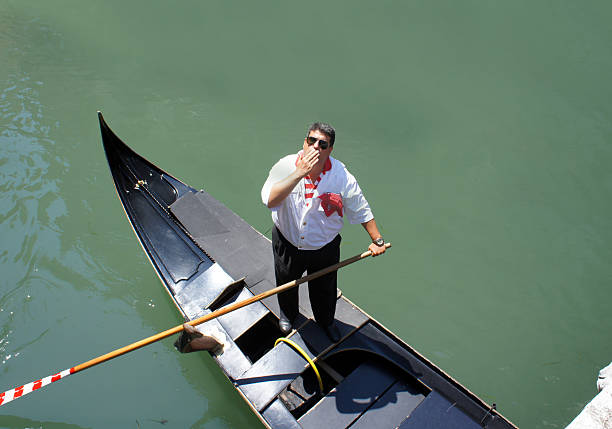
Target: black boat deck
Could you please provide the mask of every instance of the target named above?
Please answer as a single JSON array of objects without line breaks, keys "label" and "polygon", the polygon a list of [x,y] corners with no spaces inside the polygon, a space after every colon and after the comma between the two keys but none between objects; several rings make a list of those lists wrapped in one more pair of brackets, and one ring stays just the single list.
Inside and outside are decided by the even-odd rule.
[{"label": "black boat deck", "polygon": [[[343,296],[338,297],[336,316],[342,339],[334,345],[313,319],[305,284],[300,289],[300,314],[294,325],[297,329],[288,336],[317,364],[323,380],[324,391],[320,393],[314,372],[303,357],[284,342],[274,345],[276,339],[282,336],[277,325],[279,309],[276,297],[271,297],[220,317],[197,327],[204,333],[221,332],[225,337],[224,353],[213,357],[265,426],[276,428],[368,427],[437,428],[515,428],[506,419],[398,338]],[[117,191],[138,238],[177,307],[188,321],[198,318],[221,306],[245,299],[275,287],[271,242],[237,215],[204,191],[197,191],[164,172],[129,149],[108,127],[99,114],[105,149]]]},{"label": "black boat deck", "polygon": [[[338,298],[336,320],[343,338],[339,344],[333,344],[314,321],[308,298],[307,286],[300,287],[300,316],[296,325],[300,327],[288,337],[306,351],[311,359],[324,361],[344,351],[358,350],[391,363],[412,377],[400,377],[401,371],[392,371],[385,366],[373,365],[366,361],[358,366],[310,410],[296,420],[301,428],[342,427],[372,427],[383,421],[391,427],[408,427],[470,428],[483,427],[465,415],[464,410],[483,413],[480,405],[474,406],[468,395],[456,390],[450,401],[434,389],[447,387],[448,380],[425,364],[386,334],[361,310],[343,296]],[[200,247],[205,248],[213,260],[224,262],[219,265],[228,275],[225,284],[244,277],[245,288],[238,297],[228,300],[225,305],[275,287],[271,244],[269,240],[204,191],[186,194],[169,208],[192,235]],[[231,347],[221,357],[222,361],[240,362],[239,370],[228,371],[228,375],[255,409],[260,412],[273,428],[277,423],[282,427],[294,418],[282,400],[276,398],[308,368],[308,363],[288,345],[280,343],[251,364],[249,357],[244,355],[239,347]],[[240,341],[240,337],[258,322],[265,323],[269,311],[278,318],[279,312],[276,297],[269,297],[263,305],[255,304],[218,319],[233,341]],[[191,320],[203,314],[201,309],[221,291],[216,289],[204,292],[196,285],[180,292],[180,302],[198,302],[197,312],[185,315]],[[216,219],[202,227],[202,217]],[[426,419],[427,425],[416,422]],[[276,319],[269,319],[272,325]]]}]

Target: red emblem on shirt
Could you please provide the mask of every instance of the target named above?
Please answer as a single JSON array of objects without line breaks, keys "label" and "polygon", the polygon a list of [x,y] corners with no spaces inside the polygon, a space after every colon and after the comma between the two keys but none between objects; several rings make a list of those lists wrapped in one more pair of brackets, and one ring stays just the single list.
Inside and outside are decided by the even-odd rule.
[{"label": "red emblem on shirt", "polygon": [[326,193],[319,196],[321,200],[321,205],[327,217],[331,216],[336,211],[341,218],[343,215],[342,211],[343,207],[342,199],[341,195],[333,193]]}]

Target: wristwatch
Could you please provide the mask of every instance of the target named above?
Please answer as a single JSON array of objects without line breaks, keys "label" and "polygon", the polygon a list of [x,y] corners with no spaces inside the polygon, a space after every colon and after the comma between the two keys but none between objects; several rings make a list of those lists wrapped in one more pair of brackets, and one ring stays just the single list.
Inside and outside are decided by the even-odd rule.
[{"label": "wristwatch", "polygon": [[374,240],[373,239],[373,243],[380,247],[384,246],[385,243],[382,237],[380,237]]}]

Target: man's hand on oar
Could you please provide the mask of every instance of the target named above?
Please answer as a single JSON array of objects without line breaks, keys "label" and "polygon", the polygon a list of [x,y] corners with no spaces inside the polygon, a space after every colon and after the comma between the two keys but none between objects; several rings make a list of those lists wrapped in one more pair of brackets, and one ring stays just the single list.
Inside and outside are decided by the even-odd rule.
[{"label": "man's hand on oar", "polygon": [[[372,256],[373,252],[369,250],[338,263],[298,279],[264,292],[242,301],[234,303],[186,323],[185,325],[180,325],[116,350],[50,376],[7,391],[0,394],[0,406],[68,376],[143,347],[185,330],[185,326],[193,327],[239,309],[248,305],[297,286],[365,258]],[[216,346],[210,336],[195,343],[195,347],[202,347],[207,350],[211,346]],[[196,334],[187,327],[197,342]],[[391,247],[391,243],[385,243],[385,248]],[[191,351],[196,351],[193,346]]]}]

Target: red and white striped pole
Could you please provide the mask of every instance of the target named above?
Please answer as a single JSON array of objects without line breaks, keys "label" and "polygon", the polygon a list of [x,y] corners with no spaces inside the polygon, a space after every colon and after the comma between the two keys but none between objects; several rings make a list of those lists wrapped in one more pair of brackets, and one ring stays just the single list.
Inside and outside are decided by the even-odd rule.
[{"label": "red and white striped pole", "polygon": [[53,382],[57,381],[70,375],[75,372],[73,367],[53,375],[44,378],[18,387],[4,392],[0,394],[0,405],[3,405],[25,395],[43,387]]}]

